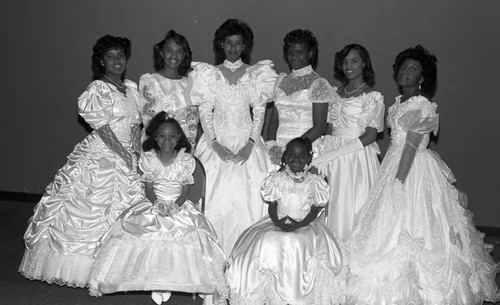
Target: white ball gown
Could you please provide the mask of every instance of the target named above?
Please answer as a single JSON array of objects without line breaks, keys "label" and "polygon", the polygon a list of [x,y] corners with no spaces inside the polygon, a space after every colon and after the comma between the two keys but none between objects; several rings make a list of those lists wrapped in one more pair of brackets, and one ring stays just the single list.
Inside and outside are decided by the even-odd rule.
[{"label": "white ball gown", "polygon": [[[268,215],[243,232],[236,243],[228,261],[226,276],[230,290],[230,304],[249,304],[285,305],[310,304],[321,305],[342,304],[345,297],[346,270],[341,245],[329,229],[317,219],[305,226],[291,232],[285,232],[275,226]],[[322,176],[307,173],[303,182],[296,182],[285,172],[273,173],[263,181],[261,190],[262,196],[266,201],[278,201],[278,218],[288,215],[299,222],[309,213],[312,205],[323,207],[328,203],[328,186]]]},{"label": "white ball gown", "polygon": [[[211,294],[218,291],[223,298],[228,297],[223,272],[225,264],[225,256],[218,243],[217,237],[211,225],[203,215],[188,200],[183,204],[179,212],[171,216],[162,213],[161,207],[152,204],[148,199],[144,200],[124,211],[111,230],[106,234],[97,250],[89,282],[89,293],[97,297],[104,293],[135,290],[156,291],[176,291]],[[160,200],[176,200],[181,193],[183,184],[193,184],[194,180],[192,174],[195,168],[195,161],[192,155],[185,153],[181,150],[172,163],[165,165],[159,160],[155,151],[146,152],[141,156],[140,163],[144,181],[153,182],[154,192]]]},{"label": "white ball gown", "polygon": [[[345,241],[349,238],[351,232],[357,221],[359,212],[366,201],[370,189],[373,185],[380,165],[378,157],[380,150],[375,141],[361,150],[343,155],[331,161],[328,165],[328,172],[327,177],[330,188],[330,198],[328,206],[328,213],[326,220],[328,227],[337,234]],[[334,93],[337,97],[329,106],[329,122],[333,127],[331,135],[326,135],[322,140],[321,147],[322,153],[337,149],[346,143],[362,135],[367,127],[376,128],[378,133],[384,131],[384,113],[385,108],[382,95],[377,90],[355,97],[343,98]]]},{"label": "white ball gown", "polygon": [[[261,61],[256,64],[248,67],[236,84],[230,84],[218,68],[204,63],[194,64],[193,79],[193,86],[190,94],[192,101],[199,105],[200,117],[205,135],[200,139],[195,154],[205,167],[207,178],[207,189],[205,214],[213,225],[225,253],[229,255],[237,238],[243,231],[262,217],[265,213],[264,203],[261,198],[259,190],[262,181],[267,175],[271,164],[260,134],[263,124],[266,104],[272,96],[272,92],[277,76],[273,69],[271,61]],[[256,142],[248,160],[243,164],[222,161],[211,147],[211,139],[216,139],[221,144],[235,153],[246,144],[250,137]]]},{"label": "white ball gown", "polygon": [[163,76],[158,73],[147,73],[140,76],[139,87],[139,91],[141,95],[141,106],[143,123],[145,127],[143,130],[143,142],[145,139],[144,132],[149,123],[154,116],[161,111],[165,111],[172,116],[178,121],[193,149],[196,147],[196,141],[199,119],[198,106],[193,104],[189,96],[190,85],[192,82],[187,76],[180,79],[170,79]]},{"label": "white ball gown", "polygon": [[[57,173],[52,183],[46,188],[46,192],[36,207],[24,237],[26,249],[18,271],[27,278],[76,287],[86,287],[92,263],[94,250],[99,240],[121,213],[132,203],[139,201],[142,197],[142,190],[136,170],[130,170],[122,159],[103,142],[94,130],[83,141],[76,145],[67,162]],[[141,123],[140,114],[138,109],[139,97],[136,84],[128,80],[124,82],[127,88],[124,96],[114,85],[97,80],[90,84],[86,90],[78,99],[78,112],[92,128],[97,129],[107,123],[122,145],[131,152],[131,125]]]},{"label": "white ball gown", "polygon": [[[446,304],[461,305],[481,304],[485,300],[494,302],[499,297],[494,278],[497,267],[489,253],[492,247],[483,243],[483,235],[474,226],[471,213],[466,209],[465,195],[460,193],[451,183],[454,179],[450,170],[435,153],[427,149],[430,132],[437,132],[438,120],[436,105],[422,96],[414,96],[402,104],[399,96],[388,112],[388,126],[392,128],[390,146],[381,166],[378,178],[361,212],[359,221],[349,240],[351,275],[348,280],[347,291],[347,304],[368,305],[403,304],[442,305]],[[411,166],[403,185],[394,181],[404,149],[410,148],[406,142],[410,133],[423,135],[423,139],[419,145],[415,145],[416,153],[411,163],[401,163]]]}]

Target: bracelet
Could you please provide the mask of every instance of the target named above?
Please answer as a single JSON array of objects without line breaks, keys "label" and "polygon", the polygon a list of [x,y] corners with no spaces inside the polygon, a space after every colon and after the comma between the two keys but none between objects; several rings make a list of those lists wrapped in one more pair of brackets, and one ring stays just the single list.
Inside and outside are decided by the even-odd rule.
[{"label": "bracelet", "polygon": [[213,143],[218,139],[214,137],[211,141],[211,143]]},{"label": "bracelet", "polygon": [[253,138],[249,137],[248,142],[249,142],[253,144],[255,144],[255,140]]}]

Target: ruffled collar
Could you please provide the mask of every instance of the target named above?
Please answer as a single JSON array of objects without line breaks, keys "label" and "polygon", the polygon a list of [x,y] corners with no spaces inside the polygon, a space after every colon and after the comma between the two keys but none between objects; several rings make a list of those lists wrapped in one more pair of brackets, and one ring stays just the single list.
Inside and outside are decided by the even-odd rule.
[{"label": "ruffled collar", "polygon": [[241,58],[235,62],[233,63],[227,60],[227,59],[223,61],[223,66],[227,68],[232,72],[234,72],[243,65]]},{"label": "ruffled collar", "polygon": [[296,77],[299,76],[303,76],[308,74],[314,71],[311,65],[309,65],[307,66],[297,70],[292,69],[292,76]]}]

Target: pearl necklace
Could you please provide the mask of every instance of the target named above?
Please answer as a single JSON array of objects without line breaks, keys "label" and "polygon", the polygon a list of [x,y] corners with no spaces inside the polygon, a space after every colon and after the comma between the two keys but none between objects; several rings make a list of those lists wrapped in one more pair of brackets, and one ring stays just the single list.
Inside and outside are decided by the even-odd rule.
[{"label": "pearl necklace", "polygon": [[349,92],[347,91],[347,87],[351,86],[349,85],[345,87],[344,88],[344,92],[349,95],[350,95],[357,91],[361,88],[366,85],[366,82],[363,83],[355,89],[354,90]]},{"label": "pearl necklace", "polygon": [[224,59],[223,66],[227,68],[232,72],[234,73],[235,71],[243,65],[243,63],[241,59],[239,59],[235,62],[233,63],[229,62],[231,61],[225,60]]},{"label": "pearl necklace", "polygon": [[177,155],[177,151],[175,151],[174,155],[169,161],[165,163],[161,160],[160,154],[158,151],[157,156],[158,160],[160,161],[162,165],[166,167],[173,163],[173,162],[175,159]]},{"label": "pearl necklace", "polygon": [[120,89],[122,89],[126,86],[122,83],[122,85],[121,86],[105,74],[104,73],[104,77],[105,77]]}]

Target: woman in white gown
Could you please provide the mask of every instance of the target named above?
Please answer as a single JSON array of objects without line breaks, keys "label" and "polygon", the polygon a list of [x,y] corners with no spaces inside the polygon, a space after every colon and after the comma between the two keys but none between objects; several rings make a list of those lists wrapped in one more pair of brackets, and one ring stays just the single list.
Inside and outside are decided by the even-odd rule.
[{"label": "woman in white gown", "polygon": [[215,33],[214,46],[221,64],[215,67],[207,64],[200,63],[194,66],[193,87],[191,94],[192,101],[203,102],[199,107],[204,136],[200,140],[195,154],[204,165],[207,176],[207,186],[205,214],[214,227],[225,253],[229,254],[236,240],[242,231],[262,217],[265,212],[264,203],[261,198],[259,188],[262,181],[267,175],[270,162],[260,135],[264,117],[265,105],[271,97],[276,77],[271,61],[262,61],[252,66],[247,65],[253,42],[253,35],[249,27],[239,20],[229,19]]},{"label": "woman in white gown", "polygon": [[388,111],[388,126],[392,128],[390,146],[381,166],[378,178],[361,212],[359,221],[350,238],[350,261],[351,275],[348,280],[347,295],[347,304],[359,305],[376,304],[468,305],[481,304],[485,301],[495,302],[499,297],[494,277],[498,269],[489,253],[492,247],[483,243],[483,236],[474,226],[471,215],[466,208],[466,197],[451,184],[455,180],[450,170],[438,156],[427,148],[430,132],[437,133],[439,117],[436,113],[437,105],[427,99],[431,96],[436,84],[436,58],[421,46],[407,49],[398,55],[393,66],[394,73],[402,93]]},{"label": "woman in white gown", "polygon": [[24,237],[26,249],[18,271],[27,278],[76,287],[86,287],[93,259],[94,250],[103,234],[126,208],[143,197],[138,175],[136,170],[137,162],[134,154],[138,155],[140,150],[140,128],[139,95],[136,84],[123,78],[130,53],[130,43],[128,39],[106,35],[98,40],[93,49],[92,64],[95,79],[78,99],[78,112],[94,130],[94,131],[75,147],[66,164],[57,173],[53,182],[47,187],[46,192],[36,207]]},{"label": "woman in white gown", "polygon": [[280,74],[274,90],[274,102],[275,106],[269,127],[269,140],[266,144],[268,147],[274,164],[279,164],[282,150],[291,139],[297,137],[305,137],[314,142],[324,134],[326,128],[328,108],[328,103],[331,99],[331,88],[327,80],[319,76],[313,69],[317,66],[318,56],[318,42],[310,31],[298,29],[288,33],[284,39],[283,52],[287,62],[292,70],[291,74]]},{"label": "woman in white gown", "polygon": [[368,51],[363,46],[351,43],[335,54],[334,76],[343,83],[334,93],[337,97],[332,102],[329,109],[329,122],[333,128],[331,134],[324,136],[321,146],[321,155],[312,162],[327,177],[330,188],[330,198],[326,220],[328,227],[346,241],[357,221],[359,212],[366,201],[370,189],[378,172],[379,162],[378,155],[380,151],[376,141],[378,132],[383,132],[384,107],[383,96],[372,88],[374,84],[374,73]]},{"label": "woman in white gown", "polygon": [[[164,38],[154,46],[153,53],[155,73],[148,73],[141,75],[139,83],[139,92],[141,93],[142,111],[142,116],[144,127],[148,125],[153,116],[161,111],[165,111],[174,117],[180,123],[182,128],[190,143],[193,151],[196,145],[199,119],[197,106],[192,104],[188,94],[188,74],[191,68],[192,53],[189,44],[185,37],[177,33],[171,29]],[[141,140],[145,140],[144,132]]]}]

